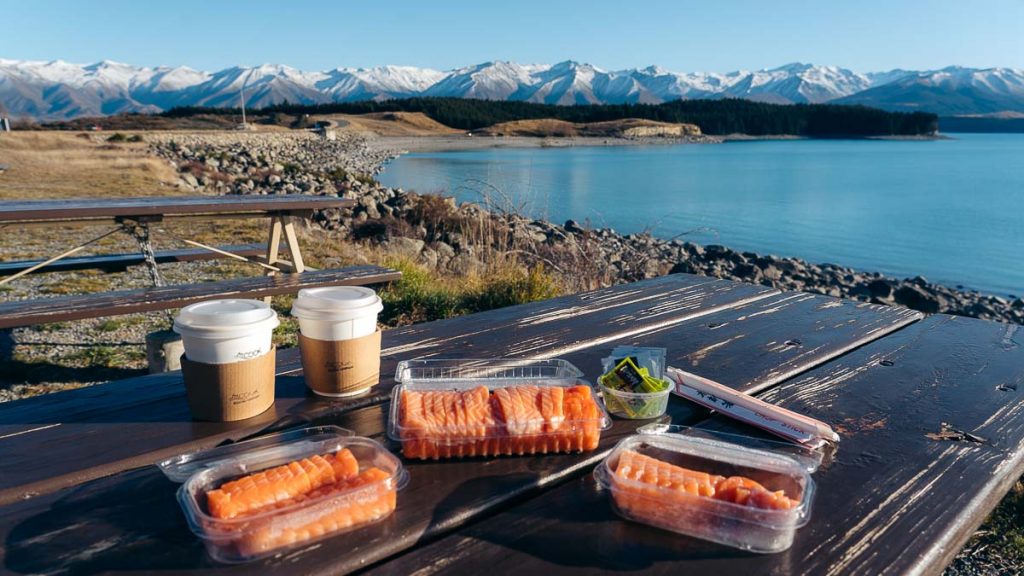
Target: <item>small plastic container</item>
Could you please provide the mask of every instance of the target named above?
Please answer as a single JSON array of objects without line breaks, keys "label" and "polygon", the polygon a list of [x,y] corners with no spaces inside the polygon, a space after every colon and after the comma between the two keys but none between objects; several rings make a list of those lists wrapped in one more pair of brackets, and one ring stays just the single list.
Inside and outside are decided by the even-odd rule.
[{"label": "small plastic container", "polygon": [[263,301],[246,299],[223,299],[200,302],[182,308],[174,320],[173,330],[181,335],[186,358],[194,362],[209,364],[224,364],[250,360],[263,355],[271,350],[273,329],[279,325],[279,320],[273,309]]},{"label": "small plastic container", "polygon": [[[610,493],[613,509],[624,518],[682,534],[758,553],[774,553],[788,549],[792,544],[796,530],[806,524],[810,517],[815,485],[806,464],[788,456],[746,447],[730,442],[681,434],[656,434],[637,434],[622,440],[595,470],[595,477],[599,484]],[[758,482],[771,491],[783,490],[788,497],[799,501],[789,509],[760,508],[693,494],[616,475],[620,457],[628,451],[655,458],[672,465],[723,477],[742,476]]]},{"label": "small plastic container", "polygon": [[672,389],[670,385],[663,391],[652,393],[638,393],[622,391],[605,386],[599,378],[598,380],[604,404],[608,412],[615,416],[627,419],[647,419],[656,418],[665,414]]},{"label": "small plastic container", "polygon": [[[178,499],[191,530],[203,541],[210,556],[221,563],[240,563],[267,557],[382,520],[395,509],[397,491],[407,483],[408,475],[400,460],[372,439],[354,436],[349,431],[333,426],[323,426],[285,432],[206,451],[178,456],[157,464],[171,480],[184,482],[178,492]],[[225,519],[212,516],[206,504],[206,493],[238,478],[316,455],[334,454],[343,449],[349,450],[358,462],[360,474],[377,467],[379,479],[354,487],[315,491],[311,497],[293,499],[292,503],[265,506],[264,510]]]},{"label": "small plastic container", "polygon": [[373,334],[377,329],[377,316],[383,308],[382,302],[373,289],[361,287],[343,286],[334,287],[309,288],[300,290],[292,306],[291,314],[298,319],[300,330],[303,336],[317,340],[332,341],[353,339]]},{"label": "small plastic container", "polygon": [[617,360],[628,355],[634,350],[646,351],[650,357],[649,362],[642,362],[649,371],[651,376],[660,380],[664,380],[665,348],[641,348],[620,346],[614,350],[611,356],[602,359],[602,375],[597,381],[602,393],[602,399],[608,412],[617,417],[628,419],[648,419],[660,417],[666,412],[672,388],[671,383],[666,380],[664,390],[657,392],[632,392],[618,389],[606,385],[604,378],[615,366]]},{"label": "small plastic container", "polygon": [[[431,459],[484,456],[585,452],[596,448],[602,431],[611,427],[611,419],[598,401],[591,385],[581,378],[582,373],[568,361],[557,359],[419,359],[399,362],[395,378],[400,384],[393,389],[388,434],[391,439],[402,443],[404,457],[408,458]],[[406,415],[417,407],[406,407],[406,392],[421,393],[453,391],[460,392],[478,391],[481,386],[487,389],[477,399],[485,420],[459,423],[459,416],[453,419],[457,422],[445,425],[418,426]],[[494,394],[496,390],[521,386],[558,387],[560,397],[580,400],[581,417],[546,418],[538,413],[508,423],[496,405],[501,404]]]}]

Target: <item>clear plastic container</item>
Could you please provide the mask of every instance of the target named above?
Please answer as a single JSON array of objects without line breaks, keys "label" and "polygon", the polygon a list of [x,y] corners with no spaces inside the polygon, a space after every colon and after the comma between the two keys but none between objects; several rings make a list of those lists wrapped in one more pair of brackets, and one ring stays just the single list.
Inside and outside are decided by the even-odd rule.
[{"label": "clear plastic container", "polygon": [[[408,482],[408,475],[400,460],[374,440],[354,436],[348,431],[332,425],[291,431],[170,459],[157,464],[173,481],[188,476],[178,491],[178,499],[191,529],[204,543],[213,560],[225,563],[246,562],[273,555],[382,520],[391,514],[396,506],[397,492]],[[211,514],[209,492],[240,478],[308,458],[339,453],[348,449],[358,466],[358,478],[323,484],[318,488],[272,503],[266,503],[253,510],[244,510],[231,517]]]},{"label": "clear plastic container", "polygon": [[651,393],[638,393],[619,390],[605,386],[599,378],[598,382],[601,390],[603,402],[608,412],[615,416],[628,419],[649,419],[661,416],[666,412],[672,388],[668,387],[663,391]]},{"label": "clear plastic container", "polygon": [[[796,530],[806,524],[810,517],[815,485],[806,463],[781,454],[750,448],[721,440],[676,433],[662,434],[636,434],[622,440],[595,470],[595,477],[601,486],[610,492],[613,508],[624,518],[683,534],[758,553],[773,553],[788,549],[792,544]],[[713,497],[702,488],[696,488],[697,494],[665,486],[665,481],[650,483],[616,474],[622,458],[636,459],[637,454],[689,470],[723,478],[706,480],[709,485],[723,488],[722,479],[742,476],[760,484],[769,492],[782,491],[792,501],[788,510],[737,503]],[[677,482],[682,476],[673,471],[672,481]]]},{"label": "clear plastic container", "polygon": [[[401,383],[393,389],[388,431],[389,437],[402,443],[403,454],[409,458],[432,459],[464,457],[579,452],[596,450],[602,431],[610,427],[611,421],[589,383],[579,377],[583,374],[569,362],[557,359],[421,359],[400,362],[395,379]],[[521,393],[532,394],[522,405],[512,396]],[[519,406],[539,406],[535,409],[520,410]]]}]

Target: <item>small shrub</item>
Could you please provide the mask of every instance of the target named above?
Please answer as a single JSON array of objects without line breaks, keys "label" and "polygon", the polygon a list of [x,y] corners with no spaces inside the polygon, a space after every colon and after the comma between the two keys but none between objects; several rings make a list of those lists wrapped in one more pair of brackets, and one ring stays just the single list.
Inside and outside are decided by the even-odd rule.
[{"label": "small shrub", "polygon": [[546,272],[543,264],[538,264],[527,271],[512,263],[504,270],[494,274],[488,274],[479,289],[466,298],[465,306],[468,312],[477,312],[553,298],[561,294],[561,287],[556,278]]},{"label": "small shrub", "polygon": [[131,143],[139,143],[144,142],[144,138],[140,135],[139,134],[135,134],[130,136],[124,141]]},{"label": "small shrub", "polygon": [[292,175],[299,173],[301,171],[301,167],[298,164],[287,162],[283,164],[284,172],[285,174]]},{"label": "small shrub", "polygon": [[438,278],[424,268],[408,260],[402,259],[391,259],[386,265],[402,272],[402,279],[390,284],[379,293],[385,307],[379,320],[387,325],[401,325],[447,318],[461,314],[459,297],[454,291],[441,283]]},{"label": "small shrub", "polygon": [[385,306],[380,321],[391,326],[443,319],[464,314],[483,311],[555,297],[561,293],[561,287],[556,278],[545,271],[544,267],[539,265],[527,270],[513,262],[491,271],[483,278],[448,278],[442,277],[406,259],[391,259],[384,264],[402,272],[402,278],[383,289],[380,294]]},{"label": "small shrub", "polygon": [[123,133],[117,132],[110,136],[105,140],[108,142],[124,142],[129,140]]}]

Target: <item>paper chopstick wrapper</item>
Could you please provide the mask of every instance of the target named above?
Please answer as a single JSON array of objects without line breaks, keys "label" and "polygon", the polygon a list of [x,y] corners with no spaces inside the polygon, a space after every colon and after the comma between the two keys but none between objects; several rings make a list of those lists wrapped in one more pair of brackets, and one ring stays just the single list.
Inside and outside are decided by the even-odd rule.
[{"label": "paper chopstick wrapper", "polygon": [[839,436],[828,424],[761,400],[700,376],[668,366],[666,373],[674,383],[673,393],[703,406],[730,417],[747,423],[776,435],[801,444],[810,445],[819,445],[825,442],[839,442]]}]

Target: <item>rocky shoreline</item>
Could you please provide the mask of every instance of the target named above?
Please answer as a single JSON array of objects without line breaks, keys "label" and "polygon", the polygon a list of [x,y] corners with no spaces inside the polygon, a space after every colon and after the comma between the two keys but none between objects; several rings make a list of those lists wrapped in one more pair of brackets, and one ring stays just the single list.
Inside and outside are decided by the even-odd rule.
[{"label": "rocky shoreline", "polygon": [[428,267],[457,274],[483,273],[493,255],[512,253],[526,265],[543,264],[582,289],[649,278],[673,272],[686,272],[771,286],[783,290],[804,291],[880,304],[901,305],[927,313],[945,313],[1024,324],[1024,298],[989,295],[931,283],[922,277],[899,279],[832,264],[815,264],[799,259],[737,251],[720,245],[701,245],[676,239],[659,239],[647,234],[621,234],[610,228],[593,228],[571,220],[561,225],[504,211],[500,206],[466,203],[457,206],[454,200],[382,186],[371,177],[400,152],[357,134],[339,134],[335,141],[304,133],[185,135],[169,133],[148,138],[156,154],[172,162],[182,176],[177,184],[195,191],[234,194],[275,194],[282,193],[337,194],[357,200],[355,208],[322,212],[316,220],[325,229],[341,231],[357,241],[375,243]]}]

